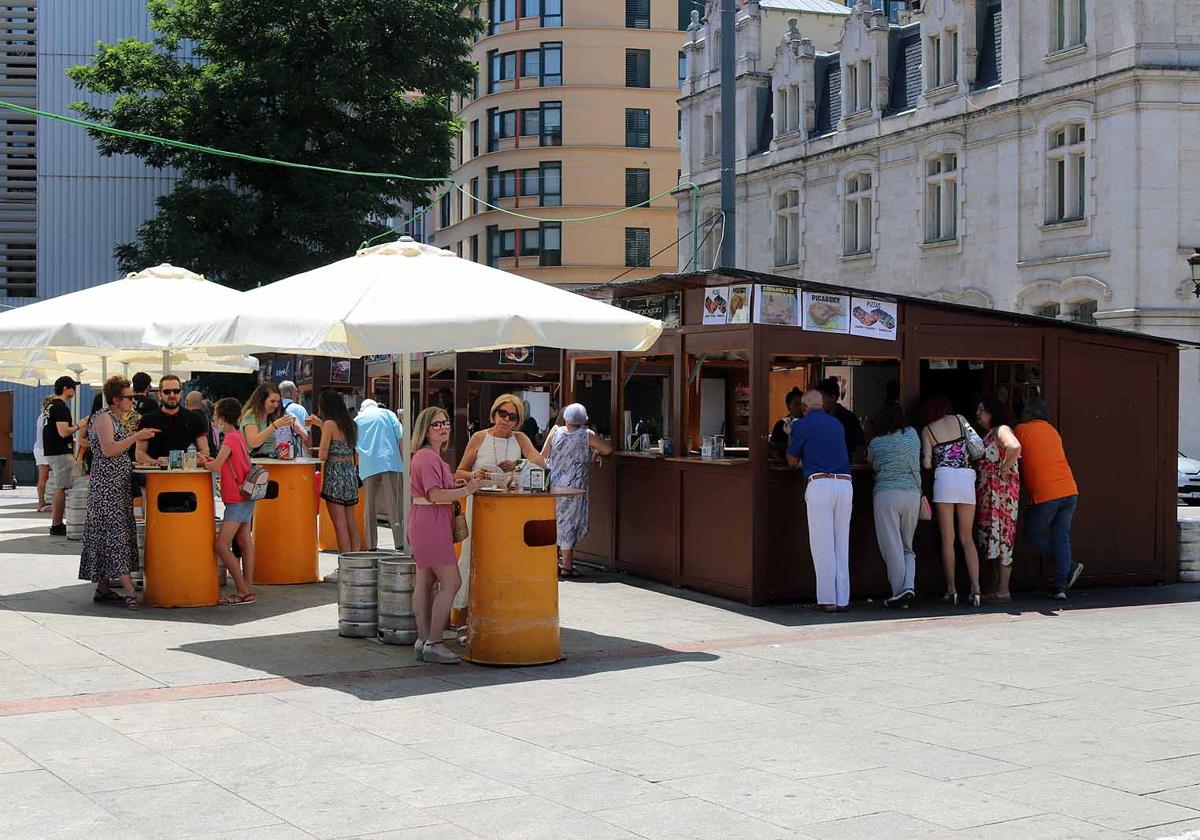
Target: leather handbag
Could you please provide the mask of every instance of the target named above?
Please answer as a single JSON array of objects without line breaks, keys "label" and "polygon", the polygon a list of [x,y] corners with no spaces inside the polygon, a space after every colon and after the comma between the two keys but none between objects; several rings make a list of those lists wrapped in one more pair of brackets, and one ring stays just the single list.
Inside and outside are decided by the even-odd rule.
[{"label": "leather handbag", "polygon": [[454,543],[461,543],[465,542],[469,535],[469,526],[465,512],[461,503],[456,500],[453,504],[453,513],[452,537]]}]

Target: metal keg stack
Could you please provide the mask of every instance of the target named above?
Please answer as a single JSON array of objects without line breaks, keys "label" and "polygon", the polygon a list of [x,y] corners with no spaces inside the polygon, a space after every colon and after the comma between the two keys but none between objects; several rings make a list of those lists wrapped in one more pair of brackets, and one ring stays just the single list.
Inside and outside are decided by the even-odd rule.
[{"label": "metal keg stack", "polygon": [[378,565],[378,634],[385,644],[411,645],[417,639],[417,628],[412,603],[412,599],[415,582],[415,565],[410,558],[392,551],[387,558],[380,558]]},{"label": "metal keg stack", "polygon": [[341,636],[355,638],[375,638],[378,631],[378,561],[389,556],[390,552],[365,551],[342,553],[338,559],[338,631]]},{"label": "metal keg stack", "polygon": [[66,535],[68,540],[79,541],[83,539],[84,526],[86,521],[89,479],[85,476],[80,476],[75,478],[70,489],[67,493],[65,516]]},{"label": "metal keg stack", "polygon": [[1181,582],[1193,583],[1200,582],[1200,520],[1182,520],[1178,522],[1179,532],[1179,578]]}]

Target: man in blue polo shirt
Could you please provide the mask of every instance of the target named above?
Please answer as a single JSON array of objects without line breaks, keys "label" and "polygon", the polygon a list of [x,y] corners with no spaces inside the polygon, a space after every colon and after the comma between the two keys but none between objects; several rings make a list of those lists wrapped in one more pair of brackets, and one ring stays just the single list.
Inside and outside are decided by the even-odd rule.
[{"label": "man in blue polo shirt", "polygon": [[810,547],[815,572],[818,607],[827,613],[847,609],[849,602],[849,534],[853,497],[851,474],[845,431],[841,423],[823,409],[824,399],[820,391],[810,390],[803,395],[804,417],[792,423],[787,459],[791,468],[802,468],[807,484],[805,495]]}]

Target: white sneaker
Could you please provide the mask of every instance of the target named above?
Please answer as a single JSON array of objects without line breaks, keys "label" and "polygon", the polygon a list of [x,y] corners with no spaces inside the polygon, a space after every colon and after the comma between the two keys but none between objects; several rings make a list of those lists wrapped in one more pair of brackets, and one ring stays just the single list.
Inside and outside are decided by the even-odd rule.
[{"label": "white sneaker", "polygon": [[339,578],[337,569],[334,569],[333,571],[323,577],[323,582],[337,583]]},{"label": "white sneaker", "polygon": [[423,650],[422,655],[422,660],[427,663],[442,664],[456,664],[460,662],[459,656],[445,648],[439,644],[427,644]]},{"label": "white sneaker", "polygon": [[427,641],[418,638],[414,644],[414,650],[417,662],[423,661],[423,649]]}]

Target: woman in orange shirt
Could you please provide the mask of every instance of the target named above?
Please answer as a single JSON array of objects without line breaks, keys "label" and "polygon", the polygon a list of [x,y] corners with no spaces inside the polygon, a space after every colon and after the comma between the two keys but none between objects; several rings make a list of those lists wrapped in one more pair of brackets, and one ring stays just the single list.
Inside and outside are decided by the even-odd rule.
[{"label": "woman in orange shirt", "polygon": [[1020,444],[1022,456],[1021,464],[1022,482],[1034,503],[1026,511],[1024,532],[1027,539],[1040,553],[1051,560],[1054,571],[1049,597],[1058,600],[1066,600],[1066,593],[1078,579],[1084,566],[1073,561],[1070,539],[1070,530],[1078,499],[1078,489],[1064,451],[1060,434],[1048,421],[1050,408],[1042,398],[1032,397],[1026,401],[1021,422],[1014,432]]}]

